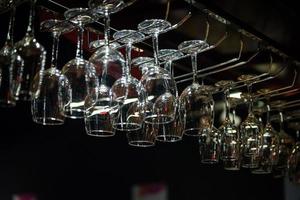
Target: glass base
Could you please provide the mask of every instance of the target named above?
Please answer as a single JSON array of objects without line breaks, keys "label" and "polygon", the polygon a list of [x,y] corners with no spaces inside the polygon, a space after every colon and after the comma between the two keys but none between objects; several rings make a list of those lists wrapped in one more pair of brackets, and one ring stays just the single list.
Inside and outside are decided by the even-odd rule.
[{"label": "glass base", "polygon": [[251,173],[254,174],[271,174],[272,172],[272,170],[270,169],[265,169],[265,170],[260,168],[258,169],[252,170]]},{"label": "glass base", "polygon": [[173,142],[177,142],[182,140],[182,137],[174,135],[159,135],[156,137],[156,141],[164,142],[168,142],[172,143]]},{"label": "glass base", "polygon": [[157,125],[162,124],[167,124],[173,122],[175,118],[173,117],[168,116],[164,115],[149,115],[151,116],[147,116],[144,121],[145,121],[145,123]]},{"label": "glass base", "polygon": [[200,129],[187,129],[183,131],[183,134],[189,136],[197,137],[201,136],[201,132]]},{"label": "glass base", "polygon": [[67,109],[69,110],[65,110],[63,114],[65,117],[73,119],[80,119],[84,118],[84,110],[80,109]]},{"label": "glass base", "polygon": [[47,117],[48,118],[38,117],[33,117],[33,121],[38,124],[45,125],[51,125],[55,126],[56,125],[60,125],[64,124],[64,120],[62,119]]},{"label": "glass base", "polygon": [[225,170],[232,171],[236,171],[240,170],[240,161],[238,160],[223,160],[223,165]]},{"label": "glass base", "polygon": [[155,144],[154,142],[139,140],[135,141],[130,141],[127,143],[131,146],[138,147],[151,147],[155,145]]},{"label": "glass base", "polygon": [[116,130],[123,131],[136,131],[142,128],[141,124],[131,123],[115,123],[117,124],[113,124],[113,128]]},{"label": "glass base", "polygon": [[97,130],[93,130],[91,131],[87,131],[87,135],[95,137],[111,137],[115,135],[115,132],[111,131],[105,131]]},{"label": "glass base", "polygon": [[219,161],[215,159],[202,159],[201,162],[203,164],[211,164],[209,165],[213,164],[217,164]]}]

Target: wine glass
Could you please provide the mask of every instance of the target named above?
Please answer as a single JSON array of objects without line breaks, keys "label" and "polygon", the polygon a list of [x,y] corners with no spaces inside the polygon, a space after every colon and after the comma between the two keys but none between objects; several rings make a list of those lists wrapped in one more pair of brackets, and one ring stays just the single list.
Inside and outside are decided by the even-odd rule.
[{"label": "wine glass", "polygon": [[114,101],[118,102],[120,106],[119,111],[117,116],[113,122],[113,126],[116,130],[127,131],[135,131],[141,129],[143,121],[142,114],[135,109],[138,105],[145,101],[145,90],[139,81],[130,74],[131,66],[131,59],[132,43],[136,41],[140,41],[145,37],[142,33],[132,30],[122,30],[117,32],[113,35],[114,39],[126,44],[126,64],[123,73],[122,77],[115,82],[111,89],[113,102]]},{"label": "wine glass", "polygon": [[12,107],[16,105],[16,104],[12,91],[12,85],[11,87],[13,76],[13,72],[11,66],[11,60],[13,49],[13,31],[15,16],[15,8],[12,8],[10,16],[10,18],[8,26],[8,31],[6,39],[4,46],[0,49],[0,106],[3,107]]},{"label": "wine glass", "polygon": [[33,121],[36,123],[44,125],[60,125],[64,123],[65,118],[63,114],[64,106],[68,104],[71,98],[71,88],[68,81],[67,77],[62,74],[60,70],[57,69],[57,62],[58,54],[59,38],[61,34],[72,31],[74,27],[72,24],[66,21],[58,20],[47,20],[41,23],[41,30],[48,31],[52,32],[53,42],[51,57],[51,61],[50,68],[46,70],[42,73],[38,73],[35,77],[33,81],[32,88],[32,92],[31,109]]},{"label": "wine glass", "polygon": [[296,131],[296,143],[293,148],[290,156],[288,160],[288,173],[289,179],[292,183],[296,184],[300,184],[300,136],[299,132],[300,128],[300,123],[299,118],[292,116],[292,118],[288,123],[288,127]]},{"label": "wine glass", "polygon": [[240,130],[242,146],[242,167],[247,168],[251,168],[251,169],[259,167],[258,166],[259,158],[259,154],[260,136],[261,132],[259,124],[261,124],[259,122],[253,113],[253,97],[251,93],[251,89],[253,82],[249,81],[254,79],[256,77],[253,75],[248,74],[246,75],[242,75],[238,77],[238,80],[243,81],[247,84],[248,94],[243,97],[247,100],[248,104],[248,115],[246,119],[242,122],[240,126]]},{"label": "wine glass", "polygon": [[112,125],[114,120],[117,116],[119,108],[119,102],[115,101],[112,96],[111,88],[114,83],[117,79],[121,78],[125,63],[123,55],[118,51],[109,43],[110,29],[110,14],[118,11],[120,4],[115,1],[104,1],[98,0],[92,1],[89,1],[89,7],[96,13],[104,15],[104,41],[98,43],[104,43],[104,46],[100,47],[88,60],[95,65],[96,69],[97,76],[99,79],[99,88],[88,96],[85,103],[86,112],[85,115],[85,124],[86,130],[88,135],[92,136],[103,137],[109,137],[115,135],[115,130]]},{"label": "wine glass", "polygon": [[66,105],[64,109],[64,113],[65,117],[74,119],[83,118],[85,110],[84,103],[86,96],[97,88],[99,83],[96,74],[95,66],[90,62],[84,59],[83,58],[83,34],[84,30],[83,28],[85,24],[94,22],[98,17],[96,14],[89,12],[87,8],[75,8],[67,10],[64,14],[65,18],[74,24],[76,24],[78,28],[78,39],[77,44],[76,57],[65,64],[62,69],[62,74],[68,78],[71,88],[71,96],[70,103]]},{"label": "wine glass", "polygon": [[223,165],[225,170],[240,170],[240,162],[241,164],[240,156],[241,158],[240,151],[240,138],[238,129],[230,120],[229,115],[230,109],[228,99],[229,93],[229,89],[233,84],[235,82],[228,80],[220,80],[222,81],[218,81],[215,85],[220,88],[223,88],[224,92],[225,110],[225,118],[218,130],[220,131],[221,137],[221,160],[223,161]]},{"label": "wine glass", "polygon": [[[260,135],[259,156],[259,160],[258,167],[257,169],[253,169],[250,171],[254,174],[270,174],[272,171],[273,167],[277,164],[278,160],[278,156],[279,138],[277,134],[273,128],[270,121],[270,108],[269,101],[270,97],[267,97],[267,103],[266,107],[267,111],[266,114],[266,122],[265,126],[262,130],[261,137]],[[260,94],[267,95],[270,91],[269,89],[262,89],[257,92]]]},{"label": "wine glass", "polygon": [[[212,97],[211,109],[212,111],[212,125],[210,129],[207,129],[207,131],[203,131],[200,137],[199,138],[199,147],[201,159],[201,163],[206,164],[215,164],[219,162],[220,155],[221,145],[220,141],[221,139],[220,131],[213,125],[215,113],[214,110],[214,102]],[[211,85],[202,85],[202,87],[211,94],[212,94],[217,91],[217,88]]]},{"label": "wine glass", "polygon": [[154,66],[154,59],[150,57],[142,56],[138,57],[137,57],[132,60],[132,65],[137,66],[138,66],[139,69],[142,74],[146,74],[148,70]]},{"label": "wine glass", "polygon": [[161,105],[155,107],[166,107],[162,104],[168,105],[169,104],[170,106],[169,98],[167,97],[171,97],[173,93],[175,98],[173,101],[176,110],[175,111],[175,120],[172,121],[168,123],[156,125],[158,126],[157,136],[156,134],[156,140],[162,142],[176,142],[181,140],[183,135],[181,118],[179,117],[178,100],[178,92],[175,80],[173,79],[173,69],[172,65],[173,61],[183,56],[183,53],[176,49],[162,49],[158,51],[159,59],[165,63],[164,67],[166,71],[168,71],[171,78],[172,78],[169,82],[170,85],[167,88],[164,94],[160,95],[155,102],[155,104],[156,104],[160,103]]},{"label": "wine glass", "polygon": [[170,89],[170,83],[172,80],[170,76],[169,72],[159,66],[158,53],[158,36],[160,32],[170,27],[171,25],[170,23],[164,20],[158,19],[149,19],[142,22],[138,24],[138,29],[142,32],[148,35],[152,36],[153,43],[154,61],[154,66],[149,69],[142,77],[140,81],[143,85],[146,91],[147,97],[147,101],[153,105],[151,109],[144,112],[145,116],[145,123],[159,124],[163,124],[168,123],[174,120],[175,118],[176,105],[175,103],[176,99],[175,96]]},{"label": "wine glass", "polygon": [[[36,0],[31,0],[31,6],[30,10],[29,21],[25,37],[16,43],[15,42],[13,55],[12,57],[13,71],[16,71],[16,75],[13,79],[12,89],[16,100],[30,101],[32,93],[30,90],[31,86],[34,76],[38,73],[43,73],[44,68],[46,59],[46,52],[43,46],[38,42],[34,36],[34,28],[35,6]],[[23,61],[23,65],[19,65],[19,56]]]},{"label": "wine glass", "polygon": [[105,84],[105,86],[111,88],[114,83],[117,79],[121,78],[123,70],[125,67],[125,61],[123,55],[116,49],[114,45],[111,45],[109,40],[110,34],[110,14],[117,12],[124,8],[125,4],[122,0],[109,0],[111,1],[103,0],[90,0],[88,3],[93,12],[104,16],[104,40],[98,40],[97,42],[100,48],[88,59],[95,65],[98,78],[103,88]]},{"label": "wine glass", "polygon": [[[285,176],[287,168],[288,160],[291,153],[292,149],[294,145],[294,141],[292,137],[284,131],[283,124],[284,126],[284,117],[283,112],[280,107],[282,105],[279,105],[279,107],[272,105],[272,101],[271,103],[271,107],[273,107],[277,109],[279,109],[279,126],[280,128],[278,134],[279,139],[278,154],[278,161],[276,165],[274,166],[273,170],[273,174],[274,178],[281,178]],[[277,120],[272,120],[275,121]]]},{"label": "wine glass", "polygon": [[210,94],[206,91],[204,87],[198,83],[197,78],[197,53],[210,46],[204,41],[200,40],[192,40],[190,41],[186,41],[182,42],[179,46],[179,50],[183,50],[183,52],[191,55],[192,66],[193,72],[193,83],[186,88],[184,90],[181,94],[179,98],[179,104],[180,114],[184,123],[184,127],[183,130],[185,135],[192,136],[200,136],[205,129],[210,129],[212,124],[212,112],[210,103],[212,99]]}]

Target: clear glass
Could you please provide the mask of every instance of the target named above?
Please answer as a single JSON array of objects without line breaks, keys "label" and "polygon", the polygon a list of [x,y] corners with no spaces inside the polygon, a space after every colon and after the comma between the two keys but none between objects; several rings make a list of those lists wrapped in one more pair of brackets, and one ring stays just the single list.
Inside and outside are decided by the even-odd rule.
[{"label": "clear glass", "polygon": [[[175,98],[176,98],[174,103],[176,108],[175,115],[175,119],[172,121],[168,123],[156,125],[158,126],[157,136],[156,134],[156,140],[162,142],[176,142],[182,140],[183,133],[182,128],[182,121],[180,117],[179,118],[178,99],[178,92],[175,80],[173,78],[173,69],[172,65],[173,61],[174,60],[179,58],[184,55],[179,50],[173,49],[161,49],[158,53],[159,57],[165,64],[164,69],[169,72],[169,74],[172,79],[169,83],[170,84],[166,90],[166,92],[159,97],[156,101],[155,103],[165,104],[169,104],[171,102],[168,102],[168,97],[169,97],[173,98],[169,94],[169,93],[174,94]],[[163,104],[162,107],[164,107]]]},{"label": "clear glass", "polygon": [[289,123],[289,128],[296,130],[296,137],[297,141],[293,148],[290,156],[288,160],[288,173],[289,181],[295,184],[300,184],[300,134],[299,136],[300,124],[299,120],[298,118],[295,122],[294,119],[290,122]]},{"label": "clear glass", "polygon": [[232,171],[240,170],[240,166],[241,162],[240,157],[241,157],[240,148],[240,138],[238,128],[230,121],[229,114],[230,109],[228,99],[227,99],[229,95],[229,88],[231,84],[232,86],[233,81],[220,81],[215,85],[218,87],[222,87],[226,89],[224,89],[225,113],[226,111],[225,119],[222,123],[218,130],[220,131],[221,137],[221,158],[223,162],[224,169],[227,170],[234,170]]},{"label": "clear glass", "polygon": [[170,89],[172,79],[168,71],[164,69],[159,66],[158,53],[158,34],[162,31],[171,26],[171,24],[165,20],[155,19],[150,19],[139,23],[138,28],[140,31],[146,34],[152,35],[154,56],[154,66],[149,69],[141,78],[141,82],[145,89],[147,97],[147,101],[153,103],[153,108],[147,111],[147,116],[145,116],[145,123],[159,124],[163,124],[171,122],[175,119],[176,105],[176,99],[175,94]]},{"label": "clear glass", "polygon": [[[35,5],[35,1],[33,0],[31,2],[31,7],[30,11],[29,22],[26,33],[24,38],[16,43],[15,42],[14,48],[12,65],[13,71],[16,71],[15,75],[13,79],[12,89],[16,100],[30,101],[31,99],[32,91],[30,91],[34,77],[38,73],[43,73],[44,68],[46,59],[46,52],[43,46],[38,42],[34,36],[34,27]],[[24,61],[20,66],[19,58]]]},{"label": "clear glass", "polygon": [[113,126],[116,130],[125,131],[136,131],[142,128],[143,118],[141,111],[138,112],[135,108],[139,104],[145,101],[145,90],[139,81],[135,77],[131,76],[130,72],[131,68],[131,58],[132,44],[133,42],[142,40],[145,36],[143,34],[133,30],[122,30],[117,32],[113,35],[114,39],[126,44],[126,64],[123,73],[122,77],[116,81],[113,85],[111,89],[113,101],[117,101],[120,107],[118,111],[117,117],[113,120]]},{"label": "clear glass", "polygon": [[[253,113],[252,106],[253,108],[253,99],[251,95],[251,89],[252,83],[247,83],[248,89],[248,93],[246,97],[248,104],[248,115],[246,119],[241,123],[240,128],[242,150],[242,167],[247,168],[252,168],[250,169],[256,168],[258,167],[259,157],[260,135],[262,130],[260,128],[260,123]],[[247,77],[244,79],[245,78],[240,78],[240,80],[247,80],[251,79]]]},{"label": "clear glass", "polygon": [[116,116],[118,112],[119,106],[118,102],[112,100],[109,88],[102,84],[88,95],[85,101],[85,128],[88,135],[98,137],[110,137],[115,135],[115,130],[112,125],[113,124],[113,120]]},{"label": "clear glass", "polygon": [[14,98],[12,88],[13,74],[13,70],[11,65],[11,61],[13,49],[13,31],[15,16],[15,8],[13,8],[11,12],[6,40],[4,45],[0,50],[0,106],[3,107],[12,107],[16,105],[16,102]]},{"label": "clear glass", "polygon": [[278,160],[279,144],[279,139],[278,135],[274,130],[270,122],[270,107],[271,106],[267,105],[267,117],[266,124],[264,128],[261,133],[260,140],[261,140],[259,148],[259,157],[258,168],[251,171],[254,174],[270,174],[272,171],[273,167],[277,164]]},{"label": "clear glass", "polygon": [[[219,162],[221,146],[220,142],[221,138],[220,132],[213,124],[212,127],[208,130],[204,132],[203,133],[199,138],[199,146],[201,159],[201,163],[206,164],[215,164]],[[215,87],[207,85],[208,86],[204,86],[209,93],[212,94],[216,89]],[[212,124],[214,121],[214,103],[212,98],[211,111],[212,109]]]},{"label": "clear glass", "polygon": [[[71,94],[71,88],[68,79],[57,68],[58,50],[59,42],[59,38],[61,34],[72,30],[73,26],[66,21],[56,20],[48,20],[41,23],[41,28],[47,30],[52,32],[53,38],[53,43],[51,57],[51,64],[49,68],[42,73],[36,75],[33,81],[32,88],[33,93],[31,103],[31,109],[33,121],[36,123],[44,125],[60,125],[64,123],[65,117],[63,114],[66,105],[70,104]],[[52,28],[49,30],[50,26]]]},{"label": "clear glass", "polygon": [[[109,42],[110,30],[110,21],[109,12],[104,12],[104,46],[100,47],[88,60],[95,65],[96,69],[96,73],[99,80],[99,89],[95,90],[94,93],[89,94],[86,99],[85,104],[86,113],[85,114],[85,124],[86,130],[88,135],[92,136],[101,137],[107,137],[114,136],[116,131],[113,127],[113,123],[116,118],[118,118],[118,112],[120,108],[120,102],[116,101],[113,97],[111,89],[116,80],[121,78],[125,67],[125,63],[123,55],[112,46],[111,46]],[[98,4],[93,4],[95,9],[96,9],[95,13],[101,13],[100,9],[105,9],[102,1],[94,1],[94,3],[100,3]],[[92,5],[90,1],[90,6]]]},{"label": "clear glass", "polygon": [[179,50],[184,49],[185,53],[191,54],[192,67],[193,71],[193,83],[186,88],[184,90],[181,94],[179,98],[179,105],[180,113],[182,120],[184,124],[183,128],[184,134],[191,136],[200,136],[204,132],[209,130],[212,126],[212,112],[211,108],[212,98],[210,93],[203,86],[198,83],[197,78],[197,53],[202,50],[210,46],[205,42],[200,40],[192,40],[190,41],[185,41],[178,46]]},{"label": "clear glass", "polygon": [[99,85],[98,77],[96,75],[96,69],[94,65],[90,62],[84,59],[83,58],[83,31],[84,31],[83,27],[86,23],[90,23],[96,20],[95,16],[87,11],[87,9],[83,8],[76,8],[67,10],[64,14],[66,19],[70,19],[71,22],[77,24],[78,28],[78,40],[77,44],[76,57],[64,65],[62,69],[62,74],[68,78],[71,88],[71,96],[70,103],[65,106],[64,111],[64,115],[69,118],[76,119],[83,118],[85,110],[84,103],[85,99],[87,95],[96,90]]},{"label": "clear glass", "polygon": [[289,157],[292,151],[292,149],[294,145],[294,141],[292,137],[284,131],[283,125],[284,121],[284,117],[282,111],[279,111],[280,123],[280,129],[278,133],[279,140],[278,161],[273,170],[273,176],[276,178],[281,178],[285,176],[286,174],[287,166]]},{"label": "clear glass", "polygon": [[107,13],[111,14],[119,11],[125,7],[126,5],[124,1],[122,0],[89,0],[88,4],[90,8],[94,9],[95,12],[100,14],[104,15]]}]

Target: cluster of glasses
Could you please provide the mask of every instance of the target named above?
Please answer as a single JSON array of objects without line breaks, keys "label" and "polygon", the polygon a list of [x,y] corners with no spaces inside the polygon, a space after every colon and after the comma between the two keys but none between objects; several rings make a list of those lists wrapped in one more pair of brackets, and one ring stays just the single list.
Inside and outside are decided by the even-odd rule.
[{"label": "cluster of glasses", "polygon": [[[226,37],[226,33],[215,45],[209,45],[206,40],[191,40],[182,42],[177,49],[158,49],[158,35],[179,27],[188,17],[174,25],[165,20],[159,19],[146,20],[138,24],[137,30],[121,30],[113,33],[113,40],[110,40],[110,15],[119,11],[128,5],[121,0],[109,1],[89,0],[89,8],[75,8],[67,10],[64,14],[66,20],[48,20],[41,23],[41,30],[51,32],[53,37],[53,42],[50,66],[45,70],[46,50],[35,38],[33,25],[35,0],[32,0],[29,23],[25,37],[13,45],[14,8],[12,11],[7,38],[4,46],[0,51],[0,106],[14,106],[17,100],[31,101],[31,109],[34,122],[44,125],[60,125],[64,123],[65,118],[84,119],[87,135],[98,137],[107,137],[114,136],[117,131],[126,132],[129,145],[140,147],[150,147],[155,145],[156,141],[165,142],[176,142],[182,140],[183,135],[196,137],[199,141],[201,159],[202,163],[213,164],[222,162],[226,170],[238,170],[242,167],[251,169],[252,173],[259,174],[275,173],[279,176],[283,176],[287,168],[292,181],[300,183],[300,146],[288,134],[284,133],[282,112],[280,110],[280,130],[277,134],[271,126],[269,114],[271,109],[269,104],[260,112],[253,111],[253,102],[261,96],[269,97],[281,91],[261,90],[259,94],[251,94],[252,83],[268,80],[277,76],[269,73],[265,73],[259,76],[245,75],[240,76],[237,82],[226,80],[219,81],[214,85],[205,85],[203,79],[198,83],[198,78],[238,67],[251,61],[259,53],[257,52],[246,61],[239,61],[244,42],[240,43],[239,57],[211,66],[198,70],[197,54],[216,48]],[[75,58],[66,63],[60,71],[57,67],[58,51],[60,35],[74,30],[78,32],[77,48]],[[83,35],[86,25],[96,21],[102,17],[104,21],[104,39],[93,41],[89,46],[97,49],[87,61],[83,57]],[[219,128],[214,127],[214,102],[213,95],[217,92],[223,92],[225,101],[226,113],[225,119]],[[139,57],[131,59],[132,48],[133,44],[141,42],[152,37],[154,57]],[[193,72],[182,76],[174,77],[173,61],[187,57],[191,58]],[[235,107],[244,102],[248,102],[249,106],[248,116],[238,127],[235,122]],[[248,88],[248,93],[239,98],[230,97],[229,91],[241,83]],[[192,84],[185,88],[182,93],[178,94],[177,84],[190,79],[175,81],[187,75],[192,75]],[[143,75],[140,80],[131,75],[131,65],[138,66]],[[299,118],[294,117],[289,126],[297,131],[297,139],[299,136]],[[119,52],[120,47],[125,47],[126,52],[125,57]],[[261,117],[266,111],[267,119],[264,126]],[[230,119],[230,110],[234,115]]]}]

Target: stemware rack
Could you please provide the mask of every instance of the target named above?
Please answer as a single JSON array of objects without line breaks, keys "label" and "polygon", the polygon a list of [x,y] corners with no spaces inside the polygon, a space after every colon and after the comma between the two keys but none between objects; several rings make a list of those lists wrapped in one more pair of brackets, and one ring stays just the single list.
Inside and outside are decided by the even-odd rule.
[{"label": "stemware rack", "polygon": [[[205,1],[201,2],[200,1],[184,0],[186,3],[186,14],[174,23],[171,26],[160,33],[161,34],[169,32],[178,28],[188,21],[195,12],[200,13],[206,18],[205,23],[204,39],[206,42],[211,31],[210,25],[211,19],[221,24],[226,28],[224,32],[214,43],[207,42],[209,43],[209,47],[197,53],[200,54],[216,49],[230,36],[230,31],[234,30],[239,36],[239,46],[238,51],[235,57],[219,63],[203,67],[197,71],[197,75],[202,78],[205,77],[223,72],[227,73],[249,63],[259,55],[266,52],[270,57],[270,65],[266,71],[255,76],[252,80],[255,84],[266,82],[270,80],[276,80],[280,77],[282,72],[288,73],[293,74],[288,78],[293,77],[292,83],[287,83],[279,84],[280,88],[272,86],[272,90],[263,95],[259,94],[254,97],[261,99],[266,96],[289,99],[297,98],[297,95],[299,91],[298,76],[298,72],[297,71],[300,65],[299,61],[291,56],[282,49],[278,48],[279,44],[267,36],[257,31],[233,16],[211,5]],[[186,66],[177,63],[176,60],[183,60],[191,55],[188,54],[185,54],[177,59],[173,60],[175,68],[175,74],[174,78],[179,85],[191,80],[192,80],[192,72],[184,71],[185,72],[176,73],[176,66],[187,69]],[[54,13],[58,16],[60,11],[69,9],[69,8],[53,0],[49,0],[47,1],[41,1],[39,5],[42,12],[46,10]],[[90,26],[86,26],[88,43],[90,43],[91,33],[98,36],[104,33],[99,28],[104,26],[100,19],[95,22],[98,28]],[[140,41],[137,41],[133,44],[137,50],[146,53],[153,46],[146,41],[152,36],[148,35]],[[249,40],[257,44],[257,50],[247,55],[248,57],[244,58],[243,53],[245,46],[245,39]],[[272,68],[272,55],[277,57],[283,60],[283,66],[273,73]],[[27,1],[11,1],[10,4],[1,7],[1,13],[7,11],[13,7],[16,7]],[[230,88],[233,90],[242,88],[247,85],[242,81],[238,81]],[[164,18],[167,19],[170,13],[172,1],[168,1]],[[134,4],[137,0],[130,0],[128,5]],[[112,31],[116,32],[118,29],[110,27]],[[160,61],[161,66],[166,63],[166,61]],[[118,48],[122,48],[126,45],[122,45]],[[150,61],[146,61],[143,63],[139,63],[140,65]],[[216,93],[218,93],[222,90],[217,90]],[[165,55],[162,57],[169,56],[171,55]],[[87,12],[91,12],[90,8]],[[114,40],[111,42],[119,42]],[[125,13],[127,8],[125,7]]]}]

